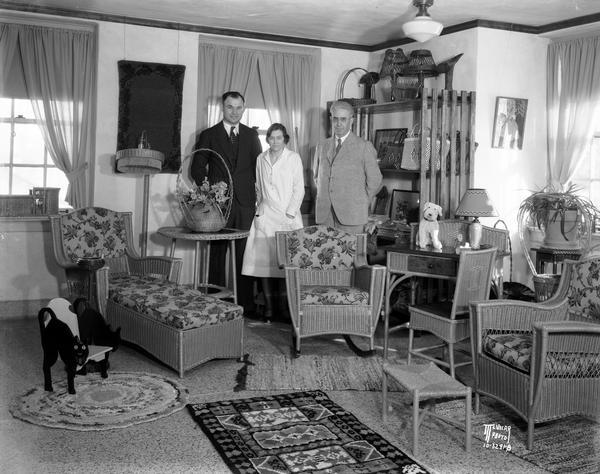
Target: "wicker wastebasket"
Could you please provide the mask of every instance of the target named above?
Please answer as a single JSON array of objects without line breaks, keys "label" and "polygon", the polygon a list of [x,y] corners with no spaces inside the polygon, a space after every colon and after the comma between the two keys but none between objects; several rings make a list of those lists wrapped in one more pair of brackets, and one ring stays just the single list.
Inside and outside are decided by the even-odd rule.
[{"label": "wicker wastebasket", "polygon": [[534,288],[536,297],[536,301],[540,302],[548,299],[554,294],[558,287],[561,276],[560,274],[538,274],[533,276]]}]

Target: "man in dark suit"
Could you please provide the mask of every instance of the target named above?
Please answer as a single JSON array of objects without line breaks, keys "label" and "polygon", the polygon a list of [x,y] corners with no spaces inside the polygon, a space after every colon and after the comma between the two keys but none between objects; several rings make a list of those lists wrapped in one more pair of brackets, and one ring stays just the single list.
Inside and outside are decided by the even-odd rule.
[{"label": "man in dark suit", "polygon": [[[256,131],[240,123],[245,107],[245,99],[238,91],[228,91],[222,95],[223,120],[215,125],[201,132],[193,149],[207,148],[219,153],[227,165],[233,181],[233,201],[227,227],[245,230],[249,230],[255,213],[256,193],[255,195],[256,161],[258,156],[262,151],[262,146]],[[241,276],[241,269],[246,242],[246,239],[236,240],[236,270],[238,303],[243,306],[246,315],[251,316],[254,312],[253,277]],[[214,241],[211,246],[209,282],[225,286],[225,258],[227,245],[227,241]],[[191,176],[199,186],[207,175],[212,183],[216,176],[226,174],[223,170],[219,171],[220,163],[207,163],[206,155],[196,153],[191,165]]]}]

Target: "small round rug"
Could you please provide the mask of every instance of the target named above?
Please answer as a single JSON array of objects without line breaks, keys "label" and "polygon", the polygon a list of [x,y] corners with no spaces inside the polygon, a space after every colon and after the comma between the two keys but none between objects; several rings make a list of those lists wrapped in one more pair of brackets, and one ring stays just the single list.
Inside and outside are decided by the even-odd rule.
[{"label": "small round rug", "polygon": [[15,417],[31,423],[48,427],[84,431],[106,430],[126,427],[155,420],[169,415],[183,408],[187,400],[188,390],[175,381],[158,375],[132,372],[109,372],[107,379],[102,379],[99,373],[90,373],[85,376],[77,376],[75,380],[76,395],[68,395],[66,379],[53,382],[54,392],[46,392],[42,386],[31,389],[14,400],[10,407],[11,414]]}]

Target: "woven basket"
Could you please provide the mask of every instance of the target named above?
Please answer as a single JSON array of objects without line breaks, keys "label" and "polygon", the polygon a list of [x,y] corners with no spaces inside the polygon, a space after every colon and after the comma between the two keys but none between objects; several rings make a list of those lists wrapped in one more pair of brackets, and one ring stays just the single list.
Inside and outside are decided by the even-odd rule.
[{"label": "woven basket", "polygon": [[539,274],[533,276],[533,280],[535,293],[536,297],[536,301],[540,302],[548,299],[557,291],[558,285],[560,281],[561,275],[557,274]]},{"label": "woven basket", "polygon": [[[227,165],[223,158],[216,152],[212,150],[203,148],[195,150],[189,155],[182,160],[177,179],[176,195],[187,227],[194,232],[217,232],[221,230],[226,226],[231,210],[233,198],[233,182]],[[220,160],[221,164],[227,175],[227,190],[226,195],[228,199],[225,204],[221,205],[213,204],[206,205],[200,204],[190,204],[183,199],[184,195],[193,189],[186,181],[184,177],[188,172],[189,168],[196,153],[206,153],[210,163],[210,159],[216,159]],[[216,183],[209,183],[212,185]]]}]

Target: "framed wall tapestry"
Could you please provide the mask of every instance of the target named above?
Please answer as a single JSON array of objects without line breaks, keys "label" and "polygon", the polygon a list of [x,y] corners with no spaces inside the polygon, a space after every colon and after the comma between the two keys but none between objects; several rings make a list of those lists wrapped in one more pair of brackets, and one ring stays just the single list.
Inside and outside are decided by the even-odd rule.
[{"label": "framed wall tapestry", "polygon": [[406,220],[406,223],[419,222],[419,199],[420,195],[419,191],[411,191],[394,189],[392,193],[392,198],[390,208],[390,218],[393,220],[402,221]]},{"label": "framed wall tapestry", "polygon": [[177,173],[181,162],[181,141],[180,137],[182,104],[182,94],[185,66],[120,60],[118,64],[119,78],[119,108],[117,150],[137,147],[143,131],[145,131],[150,148],[164,153],[165,159],[161,173]]},{"label": "framed wall tapestry", "polygon": [[497,97],[496,100],[492,144],[492,148],[499,148],[522,149],[523,143],[525,123],[528,101],[528,99],[524,99],[505,97]]}]

